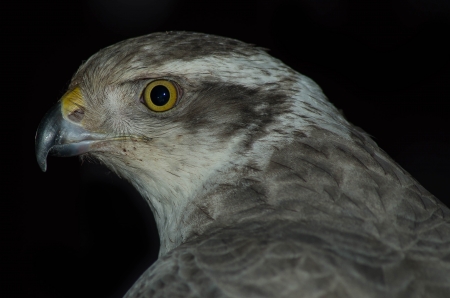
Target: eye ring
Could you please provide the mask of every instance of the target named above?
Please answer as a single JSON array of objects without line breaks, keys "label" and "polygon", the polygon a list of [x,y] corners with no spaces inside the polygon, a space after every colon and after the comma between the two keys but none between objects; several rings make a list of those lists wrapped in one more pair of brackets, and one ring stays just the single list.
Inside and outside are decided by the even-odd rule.
[{"label": "eye ring", "polygon": [[143,94],[143,101],[146,106],[151,110],[155,112],[163,112],[173,108],[176,104],[179,96],[177,88],[175,84],[170,81],[166,80],[156,80],[149,83],[145,88]]}]

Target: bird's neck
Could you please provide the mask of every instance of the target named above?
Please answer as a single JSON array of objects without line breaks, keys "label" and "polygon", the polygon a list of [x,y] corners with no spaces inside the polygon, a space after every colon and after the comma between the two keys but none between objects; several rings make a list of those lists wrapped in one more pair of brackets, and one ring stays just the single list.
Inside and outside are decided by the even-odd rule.
[{"label": "bird's neck", "polygon": [[[252,183],[251,178],[260,169],[250,167],[236,166],[237,164],[248,165],[249,161],[241,162],[235,160],[236,164],[229,164],[218,165],[221,169],[220,171],[210,170],[196,177],[191,175],[182,176],[184,171],[178,171],[177,181],[172,185],[162,185],[154,180],[154,176],[147,175],[143,172],[137,177],[130,181],[147,201],[154,215],[160,239],[160,257],[178,246],[199,236],[210,233],[218,227],[230,225],[239,218],[239,214],[249,209],[257,208],[263,201],[251,198],[255,190],[251,188]],[[244,193],[236,193],[236,189],[245,189]],[[250,199],[242,199],[246,196]],[[198,181],[193,182],[194,178]],[[182,187],[189,185],[190,187]]]},{"label": "bird's neck", "polygon": [[[172,158],[165,158],[163,162],[149,157],[143,160],[149,163],[142,167],[138,162],[135,167],[141,169],[130,173],[122,172],[122,177],[127,178],[148,202],[155,218],[161,242],[160,255],[163,255],[181,244],[209,231],[218,223],[227,224],[226,220],[233,218],[233,215],[246,208],[254,207],[255,203],[238,202],[233,200],[235,189],[241,189],[242,184],[250,184],[243,177],[249,176],[260,167],[254,162],[249,162],[250,158],[263,161],[268,159],[270,152],[263,150],[247,154],[236,149],[243,139],[239,136],[226,142],[212,142],[212,145],[203,148],[195,147],[196,143],[204,143],[197,137],[191,147],[188,140],[181,140],[185,145],[178,148],[186,151],[174,153]],[[163,148],[162,144],[154,143],[154,148]],[[255,169],[248,165],[255,164]],[[162,149],[160,154],[166,154]]]},{"label": "bird's neck", "polygon": [[[314,127],[314,123],[335,134],[346,133],[346,121],[324,97],[314,98],[302,93],[309,92],[320,95],[320,90],[315,90],[305,77],[305,88],[298,88],[298,99],[308,98],[309,101],[298,100],[294,97],[291,101],[285,103],[285,109],[292,112],[279,115],[264,128],[264,133],[252,126],[238,131],[225,141],[216,134],[210,134],[208,130],[195,134],[189,131],[177,135],[177,139],[172,141],[178,144],[176,151],[166,158],[154,159],[150,156],[146,165],[135,164],[142,171],[134,171],[129,179],[143,196],[147,199],[153,211],[158,228],[161,244],[160,255],[163,255],[181,244],[201,235],[209,233],[217,226],[229,226],[248,210],[264,210],[267,204],[266,195],[277,196],[268,193],[269,189],[264,189],[264,181],[269,182],[274,180],[265,173],[274,153],[297,140]],[[168,150],[158,150],[169,146],[156,138],[153,143],[154,156],[164,156]]]}]

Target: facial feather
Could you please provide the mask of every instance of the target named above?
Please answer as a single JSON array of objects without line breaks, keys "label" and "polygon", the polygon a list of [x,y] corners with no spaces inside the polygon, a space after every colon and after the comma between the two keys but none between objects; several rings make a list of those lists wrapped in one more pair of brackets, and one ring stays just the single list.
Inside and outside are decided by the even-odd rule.
[{"label": "facial feather", "polygon": [[[448,248],[450,211],[382,151],[369,137],[346,121],[312,80],[294,71],[261,49],[230,39],[194,33],[153,34],[125,41],[102,50],[83,64],[73,78],[67,98],[75,98],[74,102],[64,100],[65,110],[58,103],[43,120],[37,134],[37,158],[44,172],[47,153],[53,149],[63,155],[83,154],[96,158],[133,184],[148,202],[154,213],[161,241],[160,258],[136,283],[128,293],[129,297],[151,295],[155,289],[161,296],[173,290],[173,283],[186,287],[194,285],[235,296],[247,297],[257,293],[278,296],[289,285],[286,296],[350,293],[358,297],[373,293],[377,297],[385,297],[397,292],[402,297],[434,285],[445,298],[448,291]],[[148,91],[156,80],[165,80],[180,97],[165,112],[155,112],[148,102]],[[68,113],[76,111],[81,106],[78,117],[68,117]],[[393,274],[402,282],[388,284]],[[324,264],[318,276],[316,263]],[[315,282],[327,275],[333,280]],[[199,276],[214,277],[205,283]],[[309,258],[314,262],[304,263],[303,258]],[[160,282],[168,276],[169,283]]]},{"label": "facial feather", "polygon": [[[241,183],[240,178],[248,174],[248,168],[241,165],[253,164],[256,169],[264,169],[276,148],[293,141],[297,131],[307,131],[309,126],[318,125],[348,138],[348,124],[328,101],[314,82],[294,71],[261,49],[234,40],[187,33],[182,34],[159,34],[141,37],[114,45],[99,52],[82,65],[74,77],[71,86],[79,85],[86,99],[85,123],[89,129],[113,136],[128,136],[123,141],[104,144],[102,150],[90,153],[133,184],[148,199],[156,215],[161,235],[167,235],[167,239],[162,239],[163,252],[182,242],[192,230],[203,226],[202,220],[194,220],[190,226],[180,222],[202,203],[195,203],[196,198],[201,198],[213,193],[221,185]],[[175,108],[163,113],[151,112],[140,101],[144,87],[153,79],[168,79],[179,85],[181,90],[181,98]],[[201,210],[220,217],[217,207]]]}]

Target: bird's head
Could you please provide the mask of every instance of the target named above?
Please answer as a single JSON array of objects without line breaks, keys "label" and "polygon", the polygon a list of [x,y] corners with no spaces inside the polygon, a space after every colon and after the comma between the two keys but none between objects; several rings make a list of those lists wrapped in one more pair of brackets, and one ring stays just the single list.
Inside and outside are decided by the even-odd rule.
[{"label": "bird's head", "polygon": [[[47,155],[94,157],[133,184],[150,203],[161,233],[168,230],[179,231],[181,223],[189,213],[189,204],[204,204],[213,218],[221,215],[214,213],[218,203],[196,202],[196,198],[203,198],[218,192],[218,187],[242,183],[241,177],[263,170],[274,149],[289,140],[290,135],[310,125],[311,119],[322,120],[324,114],[316,111],[329,111],[330,115],[338,114],[311,80],[297,73],[259,48],[231,39],[195,33],[176,32],[153,34],[124,41],[102,50],[85,62],[74,75],[67,92],[41,122],[36,137],[36,154],[41,169],[45,172]],[[334,116],[336,123],[343,120],[339,116]]]}]

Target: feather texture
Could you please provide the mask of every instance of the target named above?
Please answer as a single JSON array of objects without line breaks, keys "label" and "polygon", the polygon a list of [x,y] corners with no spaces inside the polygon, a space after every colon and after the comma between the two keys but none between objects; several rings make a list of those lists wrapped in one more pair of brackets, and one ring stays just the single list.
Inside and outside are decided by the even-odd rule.
[{"label": "feather texture", "polygon": [[[450,211],[379,148],[363,131],[349,123],[329,101],[313,81],[293,70],[261,49],[235,40],[195,33],[171,32],[154,34],[128,40],[102,50],[83,64],[73,78],[70,88],[79,87],[85,102],[82,126],[84,130],[108,136],[87,154],[98,159],[134,185],[148,202],[155,216],[161,240],[160,257],[140,278],[125,297],[371,297],[450,297]],[[139,100],[147,83],[157,79],[166,79],[179,84],[182,96],[175,108],[163,113],[152,112]]]},{"label": "feather texture", "polygon": [[450,293],[449,264],[450,238],[449,210],[397,165],[366,136],[354,130],[354,142],[348,142],[327,131],[314,127],[307,134],[301,133],[292,144],[274,151],[267,168],[256,173],[247,186],[233,191],[229,195],[239,199],[258,197],[264,203],[236,215],[233,224],[219,228],[183,244],[166,255],[145,272],[129,292],[127,297],[445,297]]}]

